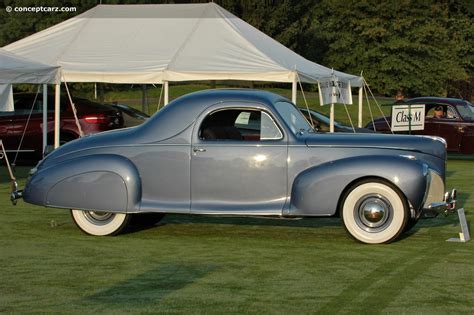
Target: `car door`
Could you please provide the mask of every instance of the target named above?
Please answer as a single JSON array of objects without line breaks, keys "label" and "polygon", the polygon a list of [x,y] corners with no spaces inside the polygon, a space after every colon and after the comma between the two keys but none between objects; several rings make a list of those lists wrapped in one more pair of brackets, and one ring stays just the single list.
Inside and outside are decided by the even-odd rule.
[{"label": "car door", "polygon": [[43,105],[42,95],[35,96],[37,97],[31,96],[20,97],[15,100],[15,114],[12,123],[11,135],[12,139],[16,144],[17,149],[21,141],[20,152],[34,152],[41,153],[42,143],[42,103]]},{"label": "car door", "polygon": [[222,104],[217,108],[209,111],[200,117],[194,130],[191,157],[191,212],[198,213],[244,214],[277,215],[281,214],[287,195],[287,157],[288,153],[287,140],[282,130],[272,115],[266,110],[253,106],[238,104],[228,104],[222,108]]},{"label": "car door", "polygon": [[[433,104],[427,110],[425,120],[425,129],[416,134],[431,135],[438,136],[444,138],[447,143],[447,151],[459,151],[463,135],[462,121],[460,116],[453,106],[441,104]],[[442,117],[437,117],[433,114],[436,107],[442,107],[444,114]]]},{"label": "car door", "polygon": [[5,150],[10,151],[18,149],[16,148],[15,147],[15,143],[12,138],[11,135],[12,124],[14,112],[0,112],[0,138],[4,144]]},{"label": "car door", "polygon": [[438,120],[438,135],[444,138],[447,142],[447,151],[459,151],[463,135],[463,124],[460,116],[452,105],[447,106],[446,116]]}]

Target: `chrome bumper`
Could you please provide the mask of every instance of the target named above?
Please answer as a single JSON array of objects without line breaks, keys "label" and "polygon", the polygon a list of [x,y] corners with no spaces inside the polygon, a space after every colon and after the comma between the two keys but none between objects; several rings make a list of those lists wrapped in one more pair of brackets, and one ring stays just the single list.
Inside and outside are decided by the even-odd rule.
[{"label": "chrome bumper", "polygon": [[16,181],[14,179],[11,183],[10,198],[11,203],[14,205],[18,204],[17,203],[17,200],[23,197],[23,192],[22,190],[18,190],[18,185]]},{"label": "chrome bumper", "polygon": [[436,202],[430,203],[427,207],[423,209],[423,217],[435,217],[441,213],[447,215],[456,212],[456,200],[457,192],[455,188],[450,192],[446,192],[442,202]]}]

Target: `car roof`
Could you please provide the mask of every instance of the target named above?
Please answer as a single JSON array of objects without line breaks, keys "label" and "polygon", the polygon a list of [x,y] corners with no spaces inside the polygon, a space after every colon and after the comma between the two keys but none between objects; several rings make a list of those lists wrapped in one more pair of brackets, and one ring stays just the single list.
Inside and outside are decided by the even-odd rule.
[{"label": "car roof", "polygon": [[403,103],[408,104],[433,103],[441,104],[458,105],[465,105],[466,101],[462,99],[455,98],[437,97],[418,97],[416,98],[411,98],[399,103],[399,104],[403,104]]},{"label": "car roof", "polygon": [[150,118],[141,128],[150,129],[148,133],[158,135],[157,141],[163,140],[173,136],[179,133],[192,124],[200,114],[212,105],[224,102],[247,102],[259,104],[265,104],[269,106],[279,101],[290,101],[284,97],[274,93],[264,91],[249,89],[214,89],[195,92],[179,97],[171,102]]},{"label": "car roof", "polygon": [[275,93],[270,92],[261,90],[250,89],[236,88],[226,88],[224,89],[212,89],[199,91],[188,94],[175,100],[178,101],[182,98],[186,98],[205,97],[209,99],[215,98],[217,102],[218,100],[226,101],[230,101],[234,100],[239,101],[253,101],[261,103],[273,103],[281,100],[288,101],[288,99],[282,96]]}]

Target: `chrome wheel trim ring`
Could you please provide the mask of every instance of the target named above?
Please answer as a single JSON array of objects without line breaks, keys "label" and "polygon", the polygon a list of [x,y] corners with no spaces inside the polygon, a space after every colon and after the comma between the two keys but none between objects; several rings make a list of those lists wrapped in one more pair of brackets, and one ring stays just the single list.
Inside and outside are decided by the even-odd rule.
[{"label": "chrome wheel trim ring", "polygon": [[366,232],[375,233],[382,231],[388,227],[393,217],[393,207],[387,198],[379,194],[368,194],[359,199],[354,208],[354,217],[358,226]]},{"label": "chrome wheel trim ring", "polygon": [[87,221],[95,225],[102,225],[100,226],[106,225],[113,221],[115,217],[115,213],[108,212],[94,211],[83,211],[83,214]]}]

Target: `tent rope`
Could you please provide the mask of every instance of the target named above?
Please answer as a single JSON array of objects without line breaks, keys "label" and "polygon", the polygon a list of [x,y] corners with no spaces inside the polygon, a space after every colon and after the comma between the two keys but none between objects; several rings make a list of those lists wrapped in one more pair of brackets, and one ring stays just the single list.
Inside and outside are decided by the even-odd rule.
[{"label": "tent rope", "polygon": [[[342,104],[343,104],[347,115],[349,119],[350,124],[354,134],[355,133],[356,133],[354,125],[352,119],[348,110],[347,105],[342,92],[341,88],[337,85],[336,86],[337,90],[338,88],[338,92],[341,96],[342,100]],[[333,72],[332,77],[332,78],[335,82],[336,77]]]},{"label": "tent rope", "polygon": [[66,81],[64,81],[64,82],[68,96],[73,113],[76,125],[78,129],[79,133],[79,137],[83,137],[84,135],[83,131],[77,116],[77,110],[75,105],[73,102],[71,95],[69,91],[68,86]]},{"label": "tent rope", "polygon": [[157,109],[156,112],[158,112],[160,108],[161,101],[164,87],[164,84],[161,85],[160,95],[158,101]]},{"label": "tent rope", "polygon": [[[347,105],[340,87],[337,84],[336,87],[337,88],[339,93],[341,96],[345,110],[350,122],[353,132],[354,133],[356,133],[354,125],[352,119],[348,110]],[[333,79],[335,79],[334,73],[333,75]]]},{"label": "tent rope", "polygon": [[19,145],[17,150],[13,161],[12,166],[15,167],[19,152],[21,149],[22,144],[28,127],[36,101],[38,97],[40,90],[41,86],[39,85],[34,99],[29,113],[28,118],[26,122],[25,127],[22,134]]},{"label": "tent rope", "polygon": [[[384,112],[382,110],[370,88],[364,77],[363,79],[364,85],[364,90],[366,86],[371,95],[374,100],[374,101],[382,115],[382,116],[389,127],[390,127],[390,124],[387,119]],[[372,116],[372,122],[374,127],[374,131],[376,131],[375,123]],[[392,128],[389,128],[392,134],[394,134]],[[367,96],[367,93],[366,94]],[[370,107],[369,108],[370,110]]]},{"label": "tent rope", "polygon": [[315,127],[312,116],[310,112],[309,106],[307,102],[303,88],[299,75],[297,71],[295,71],[297,77],[298,83],[299,83],[302,94],[308,114],[312,128],[315,129]]},{"label": "tent rope", "polygon": [[364,84],[364,93],[366,97],[368,107],[370,115],[370,117],[374,127],[374,131],[377,132],[374,121],[373,113],[372,112],[370,102],[367,91],[365,83]]}]

